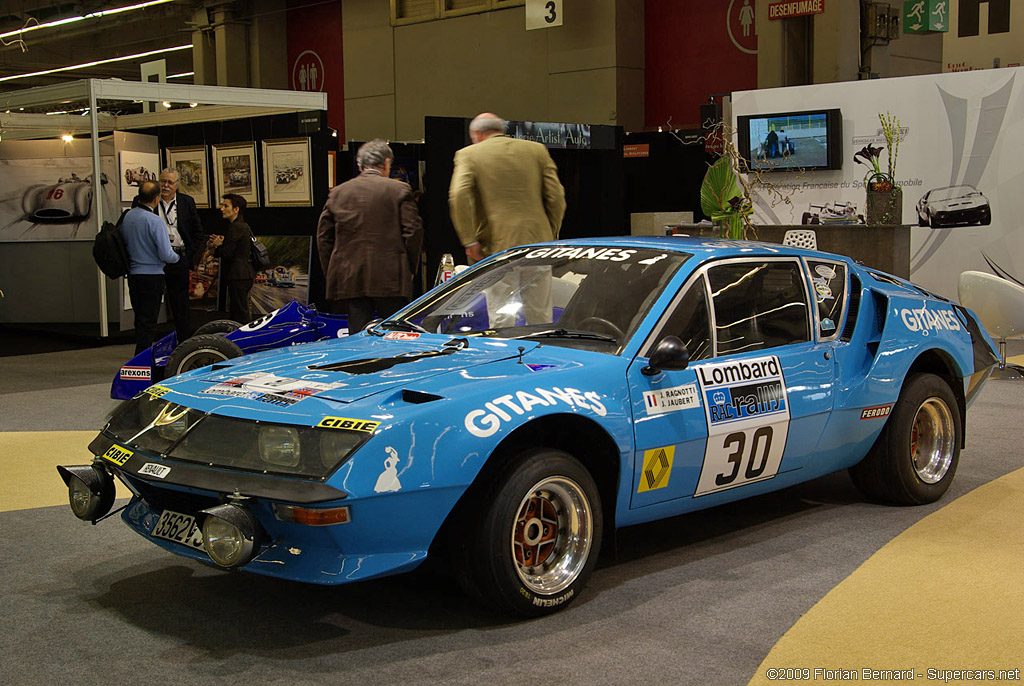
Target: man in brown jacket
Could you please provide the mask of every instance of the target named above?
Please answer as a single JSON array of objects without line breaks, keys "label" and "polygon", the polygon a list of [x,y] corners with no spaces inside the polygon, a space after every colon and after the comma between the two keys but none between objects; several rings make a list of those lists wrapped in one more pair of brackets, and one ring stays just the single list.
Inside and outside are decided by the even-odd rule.
[{"label": "man in brown jacket", "polygon": [[473,144],[456,152],[449,196],[451,218],[470,264],[505,249],[527,243],[557,239],[566,207],[564,190],[559,180],[556,166],[543,144],[505,136],[506,122],[493,113],[481,113],[469,124],[469,135]]},{"label": "man in brown jacket", "polygon": [[374,139],[362,145],[356,155],[360,175],[334,188],[330,193],[318,223],[317,242],[320,259],[326,278],[326,297],[336,302],[330,309],[347,315],[350,334],[362,330],[375,313],[386,318],[409,302],[423,239],[421,219],[409,184],[389,178],[394,155],[389,145],[381,139]]}]

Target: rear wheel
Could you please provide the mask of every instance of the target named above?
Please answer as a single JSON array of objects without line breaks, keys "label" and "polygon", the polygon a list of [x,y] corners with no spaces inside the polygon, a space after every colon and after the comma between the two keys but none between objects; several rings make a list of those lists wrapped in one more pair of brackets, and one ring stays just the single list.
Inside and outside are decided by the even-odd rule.
[{"label": "rear wheel", "polygon": [[210,321],[197,328],[194,333],[195,336],[209,334],[223,334],[232,332],[241,327],[241,324],[233,320],[223,319]]},{"label": "rear wheel", "polygon": [[537,449],[523,453],[503,470],[479,500],[482,512],[467,525],[468,538],[460,570],[463,584],[469,593],[507,613],[525,616],[539,616],[552,613],[570,603],[579,593],[596,564],[602,536],[603,524],[599,492],[591,475],[581,463],[566,453],[550,449]]},{"label": "rear wheel", "polygon": [[899,504],[926,504],[938,500],[948,489],[954,477],[959,458],[962,431],[960,413],[953,392],[945,381],[933,374],[916,374],[906,380],[888,421],[868,455],[863,461],[849,470],[854,483],[867,497]]},{"label": "rear wheel", "polygon": [[177,346],[172,353],[165,369],[165,377],[169,377],[237,357],[244,354],[238,345],[220,335],[215,334],[194,335]]}]

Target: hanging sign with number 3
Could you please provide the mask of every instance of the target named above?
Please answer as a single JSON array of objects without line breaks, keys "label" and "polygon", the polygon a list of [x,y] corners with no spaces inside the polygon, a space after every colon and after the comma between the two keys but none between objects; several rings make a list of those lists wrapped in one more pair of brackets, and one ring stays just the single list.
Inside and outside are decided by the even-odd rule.
[{"label": "hanging sign with number 3", "polygon": [[561,26],[563,22],[562,14],[563,0],[526,0],[526,30],[547,28]]}]

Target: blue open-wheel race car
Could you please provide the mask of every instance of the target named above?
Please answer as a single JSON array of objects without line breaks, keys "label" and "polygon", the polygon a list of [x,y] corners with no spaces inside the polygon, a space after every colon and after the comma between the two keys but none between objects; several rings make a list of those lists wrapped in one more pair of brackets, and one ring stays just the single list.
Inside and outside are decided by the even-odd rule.
[{"label": "blue open-wheel race car", "polygon": [[179,343],[173,331],[133,357],[118,370],[111,384],[111,397],[117,399],[130,399],[154,383],[171,376],[236,357],[275,348],[339,337],[348,334],[346,316],[322,313],[293,299],[286,305],[251,322],[243,324],[229,320],[215,320],[198,327],[194,335]]},{"label": "blue open-wheel race car", "polygon": [[391,317],[353,335],[224,360],[150,386],[119,407],[91,444],[92,464],[59,468],[75,515],[90,522],[104,517],[113,506],[115,478],[133,493],[120,518],[137,533],[173,553],[233,569],[318,584],[341,584],[409,571],[436,556],[472,595],[512,614],[535,616],[559,610],[579,596],[603,546],[617,529],[740,500],[846,469],[867,498],[903,504],[933,503],[948,490],[961,456],[967,410],[996,363],[995,346],[970,310],[903,280],[859,265],[845,257],[774,244],[662,237],[577,240],[520,247],[495,255],[429,292]]}]

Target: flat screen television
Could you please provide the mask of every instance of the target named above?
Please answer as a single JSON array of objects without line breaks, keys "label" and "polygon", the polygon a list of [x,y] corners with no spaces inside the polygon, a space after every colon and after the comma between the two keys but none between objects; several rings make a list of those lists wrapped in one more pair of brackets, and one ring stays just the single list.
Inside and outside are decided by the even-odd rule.
[{"label": "flat screen television", "polygon": [[750,169],[759,171],[828,170],[841,169],[843,159],[842,118],[839,108],[770,114],[746,115],[737,117],[737,135],[740,155],[745,159]]}]

